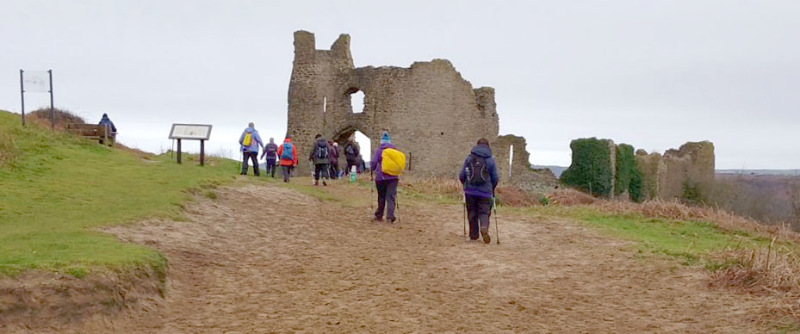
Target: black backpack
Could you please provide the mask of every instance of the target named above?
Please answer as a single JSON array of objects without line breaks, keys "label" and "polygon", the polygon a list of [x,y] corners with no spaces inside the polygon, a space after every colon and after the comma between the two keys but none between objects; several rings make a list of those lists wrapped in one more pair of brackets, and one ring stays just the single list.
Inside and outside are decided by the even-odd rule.
[{"label": "black backpack", "polygon": [[352,158],[351,159],[356,157],[357,155],[356,149],[355,145],[348,143],[347,148],[346,146],[345,151],[346,157]]},{"label": "black backpack", "polygon": [[321,159],[328,159],[329,153],[327,143],[322,143],[322,142],[317,145],[316,156],[316,158]]},{"label": "black backpack", "polygon": [[490,180],[490,177],[486,161],[486,158],[471,153],[469,160],[467,164],[467,174],[466,179],[468,184],[476,186],[480,186],[484,184]]}]

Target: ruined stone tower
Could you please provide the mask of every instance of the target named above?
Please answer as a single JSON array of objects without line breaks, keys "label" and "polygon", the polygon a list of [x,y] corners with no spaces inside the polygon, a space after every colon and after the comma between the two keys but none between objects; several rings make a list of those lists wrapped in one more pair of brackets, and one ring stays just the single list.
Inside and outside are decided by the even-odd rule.
[{"label": "ruined stone tower", "polygon": [[[329,50],[316,50],[314,34],[298,30],[294,35],[295,54],[288,96],[288,123],[287,134],[293,135],[293,141],[299,150],[299,167],[301,175],[308,173],[307,156],[317,133],[335,141],[343,148],[348,138],[358,130],[370,138],[373,150],[378,147],[381,131],[388,131],[394,144],[407,154],[408,174],[423,175],[453,175],[457,173],[465,157],[478,138],[483,137],[494,143],[498,135],[499,125],[493,89],[488,87],[473,89],[470,83],[462,78],[449,61],[438,59],[428,62],[416,62],[408,68],[394,67],[367,67],[355,68],[350,51],[350,37],[342,33]],[[350,95],[360,91],[364,94],[364,112],[352,110]],[[370,161],[371,152],[362,152],[363,158]]]}]

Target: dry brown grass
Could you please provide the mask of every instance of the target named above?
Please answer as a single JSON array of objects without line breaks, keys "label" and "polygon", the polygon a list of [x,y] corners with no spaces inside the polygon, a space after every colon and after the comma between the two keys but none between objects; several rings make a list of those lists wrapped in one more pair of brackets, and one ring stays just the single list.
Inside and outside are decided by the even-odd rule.
[{"label": "dry brown grass", "polygon": [[600,200],[592,196],[582,192],[573,189],[566,188],[562,189],[558,189],[547,195],[550,204],[566,206],[594,204]]},{"label": "dry brown grass", "polygon": [[710,287],[722,287],[745,293],[756,295],[771,299],[769,305],[759,317],[761,322],[789,322],[792,328],[800,327],[800,259],[794,251],[783,247],[775,248],[775,237],[768,248],[756,250],[738,250],[718,255],[721,259],[732,264],[712,273]]},{"label": "dry brown grass", "polygon": [[[403,187],[418,193],[437,196],[443,198],[456,201],[463,201],[463,187],[459,180],[455,178],[444,178],[416,177],[410,176],[403,178]],[[497,201],[501,205],[505,205],[519,207],[539,205],[539,196],[527,192],[515,186],[498,186],[496,190]]]},{"label": "dry brown grass", "polygon": [[[55,123],[55,129],[66,129],[66,124],[75,123],[85,124],[86,122],[83,118],[70,111],[56,108],[57,109],[53,109],[53,116]],[[30,116],[29,120],[45,127],[50,127],[50,108],[40,108],[29,113],[28,116]]]},{"label": "dry brown grass", "polygon": [[762,249],[742,249],[729,251],[715,255],[715,259],[727,265],[711,273],[710,285],[761,296],[772,299],[771,307],[763,313],[761,321],[769,321],[790,319],[792,326],[800,326],[800,258],[797,253],[800,235],[790,229],[788,224],[778,225],[766,225],[755,220],[739,216],[723,209],[708,207],[690,206],[678,201],[651,200],[640,204],[624,201],[612,201],[595,198],[575,190],[565,189],[550,194],[552,204],[567,206],[581,205],[612,214],[626,214],[635,213],[646,217],[676,220],[702,221],[714,224],[720,229],[728,231],[747,231],[763,236],[769,236],[772,240],[770,245]]}]

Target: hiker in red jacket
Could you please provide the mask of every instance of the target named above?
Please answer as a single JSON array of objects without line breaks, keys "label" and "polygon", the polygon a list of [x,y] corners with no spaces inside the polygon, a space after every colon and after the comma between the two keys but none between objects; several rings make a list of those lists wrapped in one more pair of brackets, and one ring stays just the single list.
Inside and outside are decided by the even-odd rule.
[{"label": "hiker in red jacket", "polygon": [[291,136],[287,135],[287,136],[282,145],[279,146],[277,154],[280,159],[280,164],[282,171],[284,182],[289,182],[290,177],[292,169],[298,164],[297,148],[292,144],[291,140]]}]

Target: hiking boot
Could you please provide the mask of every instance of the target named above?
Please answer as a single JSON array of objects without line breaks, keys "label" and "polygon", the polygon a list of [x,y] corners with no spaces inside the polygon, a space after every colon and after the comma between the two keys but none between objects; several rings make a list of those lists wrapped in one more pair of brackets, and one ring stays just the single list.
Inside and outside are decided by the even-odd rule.
[{"label": "hiking boot", "polygon": [[480,233],[483,239],[484,243],[488,244],[489,242],[490,244],[491,239],[488,232],[488,228],[481,228],[480,231]]},{"label": "hiking boot", "polygon": [[318,186],[319,182],[320,181],[316,180],[315,179],[314,186]]},{"label": "hiking boot", "polygon": [[321,181],[323,182],[323,186],[327,186],[327,184],[325,180]]},{"label": "hiking boot", "polygon": [[387,220],[388,222],[393,224],[396,220],[396,218],[394,217],[392,218],[388,218]]},{"label": "hiking boot", "polygon": [[378,217],[376,216],[372,218],[372,222],[381,222],[383,221],[382,217]]}]

